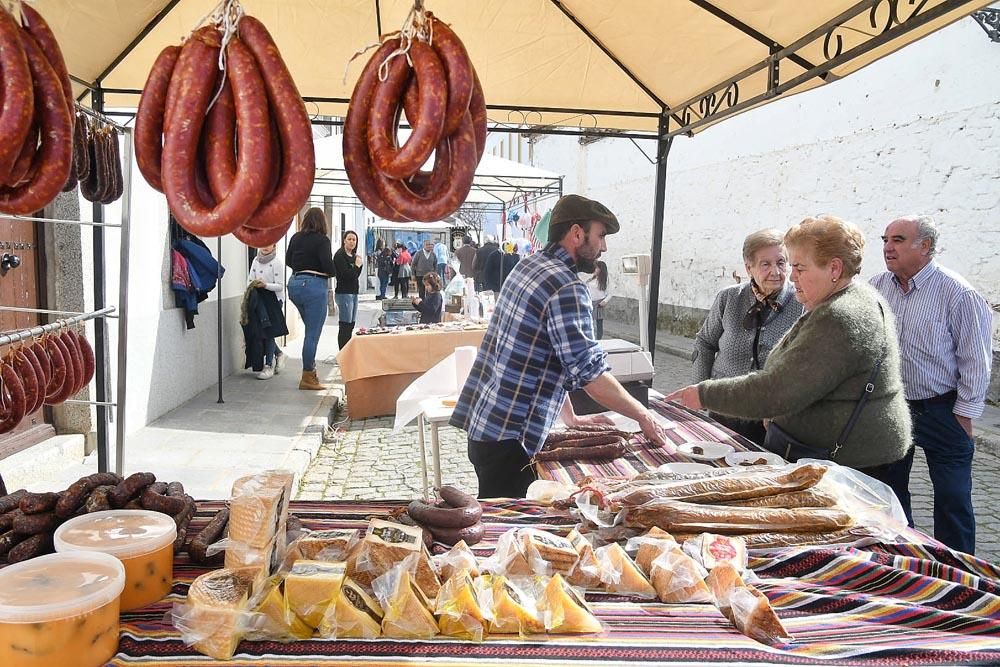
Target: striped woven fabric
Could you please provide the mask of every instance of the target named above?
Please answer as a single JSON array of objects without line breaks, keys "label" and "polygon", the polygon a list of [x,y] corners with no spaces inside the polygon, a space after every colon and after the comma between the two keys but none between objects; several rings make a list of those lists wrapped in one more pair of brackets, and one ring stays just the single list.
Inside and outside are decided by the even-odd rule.
[{"label": "striped woven fabric", "polygon": [[[585,461],[545,461],[535,463],[538,478],[572,484],[585,477],[630,477],[669,462],[688,462],[694,460],[680,453],[671,453],[661,448],[650,445],[637,436],[630,444],[630,450],[624,457],[608,461],[597,462]],[[652,409],[676,426],[665,431],[668,440],[676,445],[699,441],[709,441],[729,444],[737,451],[757,450],[756,445],[706,416],[683,407],[675,403],[650,398],[649,404]]]},{"label": "striped woven fabric", "polygon": [[[712,605],[666,605],[597,594],[586,596],[608,632],[601,636],[491,637],[480,643],[439,639],[431,641],[372,640],[362,641],[243,642],[230,665],[262,667],[357,664],[525,665],[708,664],[773,665],[905,665],[1000,664],[1000,569],[971,557],[924,545],[895,544],[855,549],[783,549],[756,553],[751,564],[760,581],[759,588],[768,595],[794,640],[787,645],[765,646],[737,633]],[[121,649],[110,665],[199,665],[219,664],[185,647],[163,616],[173,603],[183,598],[192,579],[203,571],[179,555],[175,567],[175,585],[169,598],[155,606],[122,615]],[[527,501],[485,503],[486,540],[475,547],[478,555],[489,555],[498,536],[513,525],[531,525],[565,534],[574,520]],[[371,516],[385,516],[405,501],[374,502],[295,502],[291,508],[310,528],[363,527]],[[194,530],[222,505],[217,502],[201,502]]]}]

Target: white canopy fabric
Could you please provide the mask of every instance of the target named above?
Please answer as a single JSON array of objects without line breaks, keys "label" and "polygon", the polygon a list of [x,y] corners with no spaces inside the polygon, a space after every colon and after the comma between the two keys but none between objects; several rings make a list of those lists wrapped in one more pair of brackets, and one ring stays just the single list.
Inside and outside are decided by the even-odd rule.
[{"label": "white canopy fabric", "polygon": [[[697,132],[732,114],[843,77],[990,3],[982,0],[662,0],[425,0],[426,7],[454,28],[467,47],[481,79],[492,122],[516,125],[593,127],[675,134]],[[48,19],[64,51],[71,72],[81,82],[107,89],[107,106],[134,106],[154,58],[165,45],[178,43],[216,6],[216,0],[35,0],[34,6]],[[354,62],[345,81],[344,70],[353,53],[401,26],[413,3],[405,0],[243,0],[243,7],[269,27],[313,113],[342,116],[364,58]]]}]

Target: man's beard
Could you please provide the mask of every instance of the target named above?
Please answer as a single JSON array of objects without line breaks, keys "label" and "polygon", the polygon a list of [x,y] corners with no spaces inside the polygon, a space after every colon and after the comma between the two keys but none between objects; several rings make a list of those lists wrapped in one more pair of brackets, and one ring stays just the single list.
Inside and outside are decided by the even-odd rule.
[{"label": "man's beard", "polygon": [[577,272],[591,274],[596,270],[596,258],[578,257],[576,264],[576,268]]}]

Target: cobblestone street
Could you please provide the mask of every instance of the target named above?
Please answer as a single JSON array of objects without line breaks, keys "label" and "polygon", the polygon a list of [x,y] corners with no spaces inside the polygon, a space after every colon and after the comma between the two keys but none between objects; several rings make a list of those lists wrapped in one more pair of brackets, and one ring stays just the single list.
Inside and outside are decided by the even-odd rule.
[{"label": "cobblestone street", "polygon": [[[421,493],[421,469],[415,422],[398,433],[392,433],[392,416],[371,419],[342,422],[332,442],[324,442],[302,480],[298,497],[302,499],[413,499]],[[1000,562],[1000,511],[991,490],[1000,487],[1000,459],[992,454],[977,450],[974,463],[974,501],[978,524],[977,555],[993,563]],[[440,428],[442,481],[469,490],[477,489],[477,480],[467,457],[464,432],[445,426]],[[916,526],[932,535],[932,494],[925,459],[918,448],[911,479],[911,488]],[[664,393],[689,384],[691,376],[691,362],[682,357],[661,351],[656,354],[654,388]],[[430,466],[430,441],[427,437],[428,476],[433,475]]]}]

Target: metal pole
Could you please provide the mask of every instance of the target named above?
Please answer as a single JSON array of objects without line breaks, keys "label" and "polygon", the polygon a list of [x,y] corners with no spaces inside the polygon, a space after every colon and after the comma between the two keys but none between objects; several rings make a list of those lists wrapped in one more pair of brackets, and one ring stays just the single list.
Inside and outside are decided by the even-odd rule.
[{"label": "metal pole", "polygon": [[224,403],[223,394],[223,310],[224,303],[221,283],[222,279],[222,237],[217,237],[217,260],[218,264],[217,275],[217,317],[218,339],[217,352],[218,396],[217,403],[221,404]]},{"label": "metal pole", "polygon": [[654,202],[652,243],[651,244],[651,280],[649,288],[649,303],[647,325],[650,356],[655,357],[659,291],[663,237],[667,159],[672,143],[672,138],[666,137],[669,118],[665,109],[659,120],[659,139],[657,145],[656,172]]},{"label": "metal pole", "polygon": [[127,361],[128,308],[131,194],[131,188],[133,141],[133,129],[125,128],[123,134],[124,150],[122,154],[123,193],[121,200],[121,223],[119,247],[119,273],[118,308],[119,312],[118,327],[116,411],[116,472],[122,476],[124,467],[124,457],[126,409]]},{"label": "metal pole", "polygon": [[[95,375],[96,425],[99,473],[109,471],[108,410],[108,383],[108,330],[104,318],[94,320]],[[105,263],[104,228],[100,225],[94,225],[93,233],[94,308],[99,311],[105,307],[105,280],[106,268]],[[94,110],[101,113],[104,105],[103,92],[98,85],[91,93]],[[93,222],[104,223],[104,210],[102,204],[94,201],[92,211]]]}]

